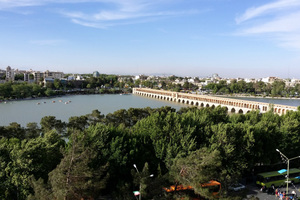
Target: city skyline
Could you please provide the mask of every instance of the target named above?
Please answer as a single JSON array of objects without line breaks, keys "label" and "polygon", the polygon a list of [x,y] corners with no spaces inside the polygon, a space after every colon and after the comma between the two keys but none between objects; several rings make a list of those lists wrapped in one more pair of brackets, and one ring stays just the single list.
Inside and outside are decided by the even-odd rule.
[{"label": "city skyline", "polygon": [[141,0],[30,0],[0,0],[0,19],[1,23],[0,40],[0,69],[9,66],[16,69],[25,69],[63,71],[67,73],[90,73],[94,71],[109,74],[172,74],[180,76],[206,76],[217,73],[224,77],[247,77],[255,78],[273,76],[285,78],[300,78],[300,20],[300,0],[247,0],[243,1],[235,0],[192,0],[188,2],[181,0],[161,0],[157,1]]}]

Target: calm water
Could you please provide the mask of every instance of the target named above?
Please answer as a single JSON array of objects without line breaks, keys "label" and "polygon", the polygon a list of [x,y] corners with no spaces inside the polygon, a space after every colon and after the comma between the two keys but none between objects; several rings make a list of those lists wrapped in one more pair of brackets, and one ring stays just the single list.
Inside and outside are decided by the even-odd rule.
[{"label": "calm water", "polygon": [[[30,122],[35,122],[39,123],[42,117],[47,116],[56,116],[56,118],[67,122],[70,116],[79,116],[91,113],[93,110],[98,109],[103,114],[111,113],[120,109],[139,108],[149,107],[154,108],[158,108],[164,106],[170,106],[178,110],[186,105],[177,103],[133,95],[77,95],[73,96],[67,96],[45,99],[33,100],[11,101],[4,103],[5,102],[0,103],[0,126],[6,126],[15,121],[23,126]],[[238,98],[248,100],[257,101],[276,104],[280,104],[294,106],[300,106],[300,100],[292,99],[280,99],[258,98]],[[66,104],[67,101],[71,101],[70,103]]]},{"label": "calm water", "polygon": [[[6,126],[15,121],[23,126],[30,122],[35,122],[39,123],[42,117],[47,116],[54,116],[63,121],[68,121],[69,117],[74,116],[79,116],[91,113],[93,110],[98,109],[103,114],[112,113],[120,109],[139,108],[149,107],[154,108],[159,108],[163,106],[170,106],[178,110],[182,107],[187,106],[182,104],[149,98],[133,95],[105,95],[81,95],[67,96],[52,98],[33,100],[11,101],[0,103],[0,126]],[[66,104],[67,101],[71,101],[70,103]]]}]

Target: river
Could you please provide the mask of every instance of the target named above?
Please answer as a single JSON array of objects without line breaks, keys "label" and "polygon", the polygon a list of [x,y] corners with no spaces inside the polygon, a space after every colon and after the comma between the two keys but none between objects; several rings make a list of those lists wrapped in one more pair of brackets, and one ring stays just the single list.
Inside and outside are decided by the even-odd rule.
[{"label": "river", "polygon": [[178,110],[182,107],[186,107],[187,105],[174,102],[170,102],[161,100],[153,99],[135,95],[128,94],[130,95],[100,94],[102,95],[75,95],[41,99],[24,100],[1,102],[0,105],[0,126],[7,126],[12,122],[16,122],[20,124],[24,127],[31,122],[35,122],[39,123],[42,117],[47,116],[53,116],[63,121],[67,121],[72,116],[79,116],[91,113],[95,109],[99,110],[103,114],[113,113],[113,112],[121,109],[138,108],[150,107],[153,108],[159,108],[165,106],[170,106]]},{"label": "river", "polygon": [[[187,105],[178,103],[155,99],[134,95],[119,95],[104,94],[100,95],[81,95],[65,96],[52,98],[25,100],[2,102],[0,104],[0,126],[6,126],[15,121],[25,127],[27,123],[34,122],[39,123],[42,117],[47,116],[53,116],[63,121],[67,121],[72,116],[79,116],[91,113],[93,110],[98,109],[103,114],[112,113],[120,109],[139,108],[149,107],[154,108],[158,108],[164,106],[170,106],[178,110],[182,107],[186,107]],[[300,100],[296,99],[282,99],[260,98],[238,98],[249,100],[269,103],[296,106],[300,106]]]}]

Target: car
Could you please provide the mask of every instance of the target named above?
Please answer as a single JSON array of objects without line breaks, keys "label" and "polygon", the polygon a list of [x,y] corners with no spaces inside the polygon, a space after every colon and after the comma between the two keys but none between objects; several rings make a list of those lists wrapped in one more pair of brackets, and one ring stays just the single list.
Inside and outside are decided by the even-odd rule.
[{"label": "car", "polygon": [[231,187],[230,185],[228,189],[232,191],[240,191],[245,189],[246,188],[245,185],[244,185],[240,183],[234,183],[236,184],[232,184]]}]

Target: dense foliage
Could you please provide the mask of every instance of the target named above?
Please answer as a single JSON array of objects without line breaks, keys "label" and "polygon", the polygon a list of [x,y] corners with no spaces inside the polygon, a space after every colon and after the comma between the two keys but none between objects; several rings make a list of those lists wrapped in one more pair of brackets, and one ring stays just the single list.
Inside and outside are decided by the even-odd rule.
[{"label": "dense foliage", "polygon": [[[120,83],[118,80],[118,76],[114,75],[108,75],[102,74],[98,77],[88,77],[84,80],[77,81],[73,80],[66,81],[57,79],[54,79],[53,82],[48,82],[44,85],[43,81],[39,83],[17,82],[6,82],[0,84],[0,100],[15,99],[31,98],[42,97],[47,97],[56,95],[71,94],[78,93],[82,94],[91,93],[119,93],[124,91],[125,83]],[[127,81],[130,83],[133,83],[132,79]],[[16,80],[20,79],[19,75]],[[133,84],[130,86],[134,86]]]},{"label": "dense foliage", "polygon": [[234,80],[229,83],[225,82],[227,81],[222,80],[217,83],[210,83],[204,88],[215,94],[246,94],[255,95],[270,96],[274,97],[276,96],[285,97],[298,96],[300,93],[300,84],[296,84],[294,87],[290,87],[286,85],[284,81],[275,81],[271,84],[260,81],[255,83],[251,82],[247,83],[243,80],[238,81]]},{"label": "dense foliage", "polygon": [[[109,196],[115,199],[134,199],[132,191],[137,190],[141,191],[143,199],[167,199],[166,194],[162,192],[162,187],[176,184],[190,185],[194,187],[196,192],[210,199],[214,198],[199,187],[199,183],[214,179],[222,183],[221,199],[232,199],[226,188],[232,183],[255,170],[258,165],[275,167],[271,164],[281,163],[281,159],[275,149],[279,149],[289,157],[297,156],[300,151],[300,111],[290,112],[282,116],[270,112],[263,114],[253,111],[244,115],[238,114],[228,115],[224,108],[183,108],[178,111],[170,107],[164,107],[157,109],[152,108],[120,110],[105,116],[96,110],[87,115],[70,118],[68,122],[63,122],[52,116],[44,117],[39,126],[35,123],[29,123],[25,128],[16,123],[0,128],[0,199],[60,199],[98,198],[102,196]],[[168,193],[168,198],[176,198],[177,193],[172,197]],[[137,166],[135,170],[133,163]],[[154,173],[154,177],[149,176]]]}]

